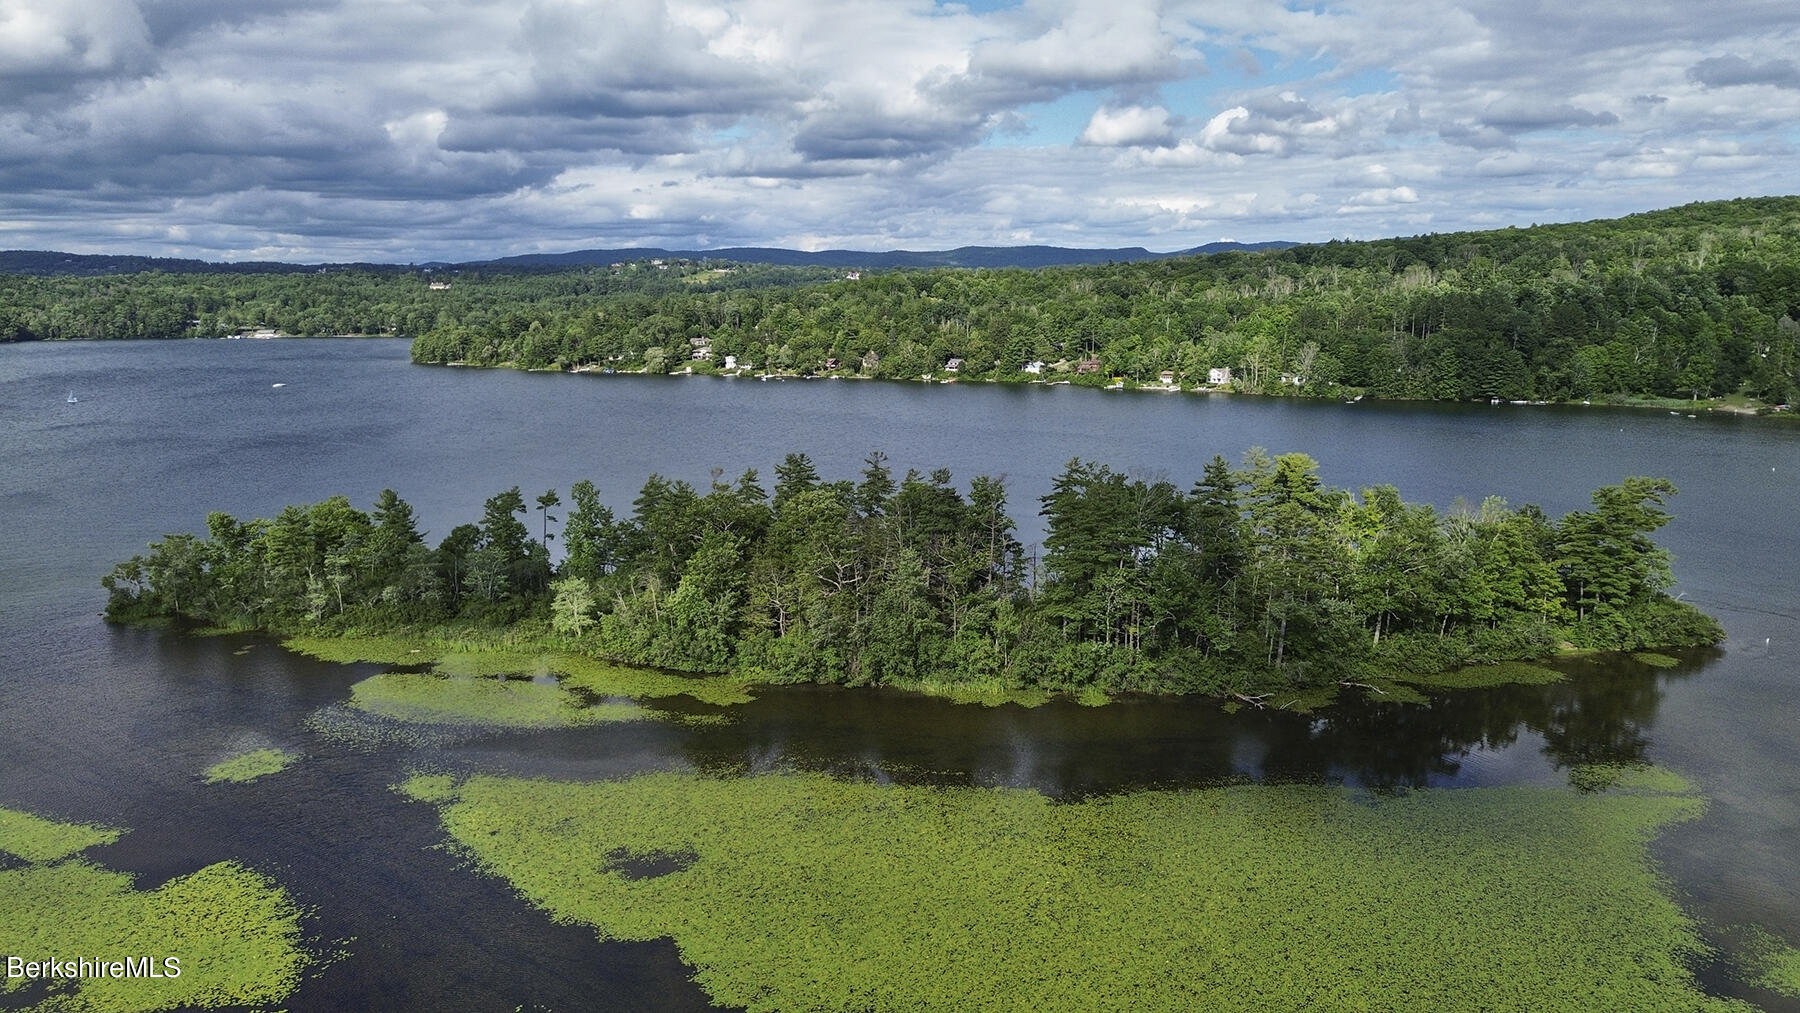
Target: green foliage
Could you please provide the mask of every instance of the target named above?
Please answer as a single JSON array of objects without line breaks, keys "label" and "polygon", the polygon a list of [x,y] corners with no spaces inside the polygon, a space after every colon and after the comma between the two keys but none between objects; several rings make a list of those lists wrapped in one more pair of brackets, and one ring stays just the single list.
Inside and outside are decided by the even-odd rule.
[{"label": "green foliage", "polygon": [[[0,870],[0,897],[5,898],[6,917],[0,919],[0,952],[33,961],[49,958],[151,959],[165,976],[164,956],[179,958],[179,977],[92,977],[73,982],[53,979],[48,995],[29,1008],[47,1011],[136,1011],[253,1006],[270,1008],[290,996],[313,961],[301,947],[300,910],[277,883],[235,862],[220,862],[169,881],[150,891],[134,890],[131,876],[78,859],[57,860],[74,850],[117,838],[119,832],[47,821],[0,808],[0,842],[30,865]],[[0,979],[0,997],[30,988],[27,978]]]},{"label": "green foliage", "polygon": [[772,500],[753,471],[702,489],[651,475],[624,520],[601,509],[591,483],[574,486],[562,571],[553,570],[545,547],[554,490],[537,497],[546,518],[538,541],[520,519],[528,505],[517,487],[487,499],[480,524],[460,525],[434,550],[419,540],[408,504],[384,490],[371,516],[337,497],[249,523],[213,513],[206,538],[173,533],[108,574],[109,616],[294,633],[289,645],[327,660],[369,660],[467,675],[567,675],[585,655],[651,668],[755,681],[907,686],[962,683],[976,696],[1124,691],[1275,694],[1302,707],[1321,705],[1335,684],[1407,681],[1446,686],[1513,680],[1505,671],[1467,666],[1549,656],[1559,645],[1625,650],[1716,643],[1724,633],[1709,617],[1667,595],[1671,562],[1649,535],[1667,521],[1668,481],[1639,477],[1594,492],[1595,509],[1552,521],[1532,506],[1514,510],[1497,498],[1444,516],[1380,486],[1356,494],[1325,486],[1311,457],[1251,450],[1239,469],[1215,457],[1190,491],[1074,459],[1041,502],[1048,527],[1041,570],[1028,565],[1014,535],[1003,482],[981,475],[960,491],[947,470],[892,476],[881,453],[870,454],[859,480],[823,481],[802,454],[780,465]]},{"label": "green foliage", "polygon": [[[1426,791],[1372,799],[1344,789],[1290,785],[1147,792],[1057,805],[1032,791],[873,786],[806,774],[722,780],[662,773],[619,782],[579,784],[483,777],[419,793],[442,802],[445,829],[473,858],[558,919],[592,925],[603,939],[672,939],[714,1001],[750,1009],[1173,1010],[1744,1010],[1744,1005],[1705,995],[1686,965],[1704,950],[1694,925],[1662,891],[1645,846],[1656,828],[1697,814],[1701,803],[1688,795],[1587,793],[1535,788]],[[644,874],[639,858],[682,855]]]},{"label": "green foliage", "polygon": [[217,763],[208,768],[203,775],[206,783],[211,784],[225,782],[243,783],[284,770],[300,759],[300,755],[283,749],[270,747],[245,752]]},{"label": "green foliage", "polygon": [[[1028,361],[1075,383],[1157,384],[1164,369],[1192,388],[1214,368],[1232,368],[1234,389],[1281,395],[1338,396],[1348,386],[1382,397],[1457,399],[1693,398],[1744,393],[1771,404],[1792,400],[1800,381],[1800,197],[1773,197],[1690,205],[1616,220],[1301,246],[1283,250],[1032,270],[931,269],[873,273],[849,285],[835,272],[696,262],[555,270],[463,269],[448,290],[432,290],[418,272],[402,269],[247,275],[148,273],[91,278],[0,278],[0,340],[221,336],[260,327],[292,334],[401,334],[412,338],[413,361],[543,369],[672,371],[693,360],[704,373],[727,354],[766,370],[908,379],[942,374],[949,358],[963,359],[959,378],[1019,380]],[[1102,371],[1077,372],[1091,358]]]},{"label": "green foliage", "polygon": [[1045,690],[1013,687],[991,682],[940,681],[930,679],[897,683],[897,688],[947,700],[957,704],[997,707],[1010,704],[1028,708],[1041,706],[1053,699],[1054,694]]}]

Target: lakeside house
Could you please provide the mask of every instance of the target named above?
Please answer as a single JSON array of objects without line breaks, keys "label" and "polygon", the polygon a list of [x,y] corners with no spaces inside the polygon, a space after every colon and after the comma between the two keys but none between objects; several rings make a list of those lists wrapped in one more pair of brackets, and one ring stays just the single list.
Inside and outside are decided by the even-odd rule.
[{"label": "lakeside house", "polygon": [[861,358],[862,371],[865,373],[872,373],[881,365],[882,357],[879,352],[871,350]]},{"label": "lakeside house", "polygon": [[1211,367],[1208,372],[1208,384],[1216,386],[1226,386],[1232,384],[1232,371],[1230,367]]},{"label": "lakeside house", "polygon": [[1176,376],[1173,370],[1164,370],[1159,373],[1159,380],[1162,385],[1166,386],[1170,386],[1174,385]]},{"label": "lakeside house", "polygon": [[1021,370],[1022,372],[1034,375],[1041,375],[1047,364],[1041,360],[1031,362],[1024,365]]},{"label": "lakeside house", "polygon": [[954,373],[959,372],[964,364],[964,359],[957,357],[953,357],[947,360],[944,367],[945,371]]},{"label": "lakeside house", "polygon": [[1089,358],[1080,361],[1075,368],[1078,375],[1085,374],[1095,374],[1100,372],[1101,365],[1098,358]]},{"label": "lakeside house", "polygon": [[732,354],[724,355],[723,366],[724,370],[734,370],[738,368],[738,364],[736,356]]},{"label": "lakeside house", "polygon": [[830,357],[825,360],[824,367],[827,370],[836,370],[841,368],[841,360],[837,357]]},{"label": "lakeside house", "polygon": [[451,287],[451,281],[433,280],[428,283],[428,290],[437,291],[449,290]]}]

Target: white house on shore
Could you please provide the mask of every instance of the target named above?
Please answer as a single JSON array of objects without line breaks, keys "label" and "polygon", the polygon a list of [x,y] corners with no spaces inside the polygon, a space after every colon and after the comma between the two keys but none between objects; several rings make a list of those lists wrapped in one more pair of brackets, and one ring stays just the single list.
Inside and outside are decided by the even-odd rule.
[{"label": "white house on shore", "polygon": [[1215,386],[1225,386],[1232,383],[1232,370],[1228,367],[1211,367],[1208,372],[1208,384]]}]

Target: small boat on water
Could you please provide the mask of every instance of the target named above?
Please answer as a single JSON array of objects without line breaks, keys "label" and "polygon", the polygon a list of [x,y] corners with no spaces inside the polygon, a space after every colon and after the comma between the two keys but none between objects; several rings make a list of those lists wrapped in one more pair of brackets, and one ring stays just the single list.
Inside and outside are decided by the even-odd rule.
[{"label": "small boat on water", "polygon": [[73,404],[78,403],[79,400],[74,393],[71,391],[67,394],[66,403]]},{"label": "small boat on water", "polygon": [[283,388],[286,384],[282,382],[271,383],[272,388]]}]

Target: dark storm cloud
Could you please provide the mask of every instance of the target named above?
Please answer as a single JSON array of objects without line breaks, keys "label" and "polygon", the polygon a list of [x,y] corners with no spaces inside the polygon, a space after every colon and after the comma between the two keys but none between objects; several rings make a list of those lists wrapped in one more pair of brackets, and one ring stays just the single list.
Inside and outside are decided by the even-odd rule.
[{"label": "dark storm cloud", "polygon": [[910,118],[852,106],[834,109],[803,121],[793,140],[794,151],[806,160],[838,161],[910,159],[940,155],[965,146],[980,137],[984,123],[970,114],[962,117],[927,115]]},{"label": "dark storm cloud", "polygon": [[1775,59],[1758,64],[1739,56],[1726,56],[1704,59],[1688,70],[1689,79],[1710,88],[1762,84],[1791,89],[1800,89],[1800,68],[1790,59]]},{"label": "dark storm cloud", "polygon": [[1449,143],[1477,149],[1513,148],[1516,143],[1512,136],[1495,126],[1481,124],[1459,123],[1447,123],[1439,127],[1439,136]]},{"label": "dark storm cloud", "polygon": [[1610,126],[1619,123],[1619,117],[1611,112],[1595,112],[1564,104],[1537,105],[1519,101],[1506,101],[1489,107],[1484,113],[1482,119],[1485,125],[1507,133],[1514,133],[1570,127],[1576,128]]}]

